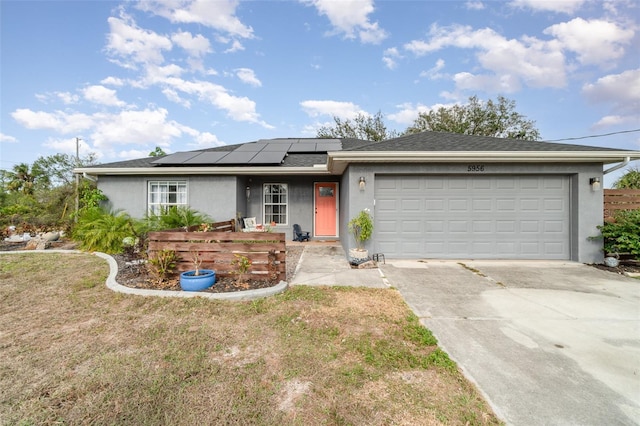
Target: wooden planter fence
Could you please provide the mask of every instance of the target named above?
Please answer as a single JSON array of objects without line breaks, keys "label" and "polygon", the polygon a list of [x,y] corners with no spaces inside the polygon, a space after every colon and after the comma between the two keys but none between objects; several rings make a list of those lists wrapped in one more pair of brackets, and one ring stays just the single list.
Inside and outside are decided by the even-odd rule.
[{"label": "wooden planter fence", "polygon": [[199,225],[192,225],[186,229],[182,228],[177,228],[165,230],[162,232],[172,231],[179,232],[192,231],[190,232],[202,231],[203,225],[206,226],[207,231],[214,232],[235,232],[236,228],[236,221],[232,219],[228,221],[218,222]]},{"label": "wooden planter fence", "polygon": [[[234,276],[237,269],[233,263],[239,256],[245,256],[251,263],[248,272],[250,279],[277,281],[286,280],[286,260],[285,233],[213,231],[204,232],[177,230],[150,232],[148,236],[149,243],[148,247],[149,257],[155,256],[157,252],[165,249],[174,250],[180,258],[176,269],[181,272],[194,269],[192,258],[194,252],[198,252],[202,263],[200,269],[214,269],[218,277],[225,277]],[[235,221],[232,219],[232,227],[222,228],[213,225],[223,224],[229,222],[220,222],[209,226],[213,229],[235,229]]]},{"label": "wooden planter fence", "polygon": [[640,190],[634,189],[604,189],[604,220],[607,222],[614,222],[615,213],[622,210],[631,210],[640,209]]}]

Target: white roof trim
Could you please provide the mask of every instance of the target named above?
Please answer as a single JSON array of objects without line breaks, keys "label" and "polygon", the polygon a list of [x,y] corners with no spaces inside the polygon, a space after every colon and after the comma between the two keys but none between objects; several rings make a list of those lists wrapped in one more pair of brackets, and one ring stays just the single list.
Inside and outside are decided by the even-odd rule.
[{"label": "white roof trim", "polygon": [[342,151],[340,152],[329,152],[327,168],[331,173],[341,174],[350,163],[378,163],[382,162],[413,163],[435,163],[485,162],[490,163],[515,162],[519,163],[536,162],[576,163],[583,162],[591,163],[595,162],[606,164],[624,161],[627,158],[640,159],[640,151],[435,151],[431,152],[425,151]]},{"label": "white roof trim", "polygon": [[403,163],[452,163],[471,162],[502,163],[506,162],[521,163],[541,162],[570,163],[598,163],[607,164],[621,162],[628,158],[632,160],[640,159],[640,151],[619,151],[614,151],[408,151],[404,152],[392,151],[341,151],[329,152],[327,164],[315,164],[311,167],[272,167],[268,166],[252,167],[189,166],[185,167],[130,167],[126,168],[112,167],[88,167],[74,169],[74,173],[84,173],[95,176],[104,175],[145,175],[154,176],[177,175],[295,175],[342,174],[350,163],[386,163],[390,162]]}]

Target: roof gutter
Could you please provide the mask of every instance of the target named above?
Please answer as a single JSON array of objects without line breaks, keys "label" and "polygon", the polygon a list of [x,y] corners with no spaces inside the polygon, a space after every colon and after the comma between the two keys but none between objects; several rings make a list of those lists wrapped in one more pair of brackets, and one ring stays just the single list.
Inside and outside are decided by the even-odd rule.
[{"label": "roof gutter", "polygon": [[628,165],[630,161],[631,157],[627,156],[622,163],[616,165],[608,169],[603,172],[603,175],[605,175],[612,172],[622,168]]}]

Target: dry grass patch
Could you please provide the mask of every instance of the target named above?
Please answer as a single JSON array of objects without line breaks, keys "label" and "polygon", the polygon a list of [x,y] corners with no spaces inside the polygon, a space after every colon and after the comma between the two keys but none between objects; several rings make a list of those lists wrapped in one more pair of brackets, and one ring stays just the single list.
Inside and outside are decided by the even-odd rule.
[{"label": "dry grass patch", "polygon": [[321,288],[300,286],[272,298],[249,302],[235,303],[198,299],[150,298],[113,293],[103,285],[109,269],[102,259],[86,254],[40,254],[0,255],[0,424],[173,424],[346,425],[495,424],[499,423],[473,386],[464,379],[452,362],[436,345],[432,334],[421,326],[395,290]]}]

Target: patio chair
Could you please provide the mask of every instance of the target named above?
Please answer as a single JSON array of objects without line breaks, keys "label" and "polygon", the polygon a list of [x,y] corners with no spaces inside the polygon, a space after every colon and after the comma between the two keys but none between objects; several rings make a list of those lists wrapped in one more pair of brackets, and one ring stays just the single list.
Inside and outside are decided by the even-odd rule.
[{"label": "patio chair", "polygon": [[246,217],[248,218],[243,218],[244,227],[243,232],[256,232],[257,228],[256,219],[255,217]]},{"label": "patio chair", "polygon": [[305,241],[309,241],[310,237],[310,232],[304,231],[302,231],[300,225],[298,224],[293,224],[294,239],[292,240],[301,242]]}]

